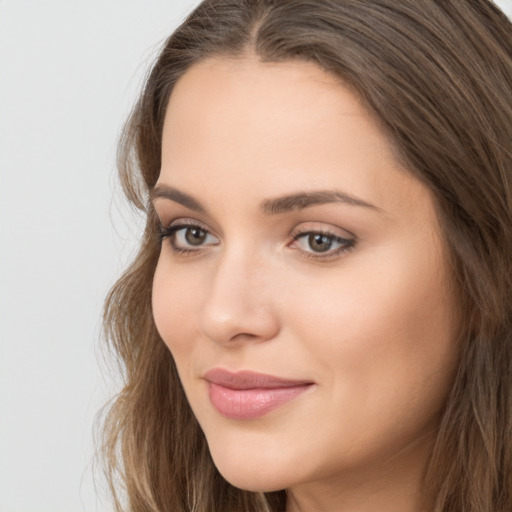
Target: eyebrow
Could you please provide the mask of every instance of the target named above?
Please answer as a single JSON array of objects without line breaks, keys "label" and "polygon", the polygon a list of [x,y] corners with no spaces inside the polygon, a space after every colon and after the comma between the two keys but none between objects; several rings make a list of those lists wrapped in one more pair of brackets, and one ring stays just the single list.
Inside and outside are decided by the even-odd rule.
[{"label": "eyebrow", "polygon": [[338,191],[324,190],[316,191],[300,192],[273,199],[269,199],[264,201],[261,206],[262,211],[267,214],[272,215],[285,213],[296,210],[301,210],[310,207],[318,205],[334,203],[342,203],[350,205],[368,208],[381,211],[379,208],[361,199]]},{"label": "eyebrow", "polygon": [[152,203],[158,198],[164,198],[175,202],[187,208],[197,212],[205,214],[207,211],[205,207],[198,201],[191,196],[175,188],[164,185],[156,185],[150,193],[149,198]]},{"label": "eyebrow", "polygon": [[[380,208],[368,202],[354,196],[339,191],[323,190],[315,191],[300,192],[276,198],[264,200],[260,207],[263,213],[269,215],[276,215],[323,204],[340,203],[367,208],[382,212]],[[149,198],[152,203],[158,198],[164,198],[175,202],[187,208],[202,214],[208,214],[207,210],[201,203],[191,196],[175,188],[164,185],[157,185],[151,192]]]}]

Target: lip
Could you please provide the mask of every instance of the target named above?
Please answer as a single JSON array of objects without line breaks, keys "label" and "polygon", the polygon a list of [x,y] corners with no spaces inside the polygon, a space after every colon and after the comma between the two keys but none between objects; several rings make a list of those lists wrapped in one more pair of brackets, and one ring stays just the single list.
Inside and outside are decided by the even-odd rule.
[{"label": "lip", "polygon": [[248,371],[243,371],[234,373],[220,368],[216,368],[209,371],[203,377],[208,383],[208,390],[211,403],[220,414],[230,419],[246,420],[259,418],[287,403],[310,389],[314,383],[306,380],[294,380]]}]

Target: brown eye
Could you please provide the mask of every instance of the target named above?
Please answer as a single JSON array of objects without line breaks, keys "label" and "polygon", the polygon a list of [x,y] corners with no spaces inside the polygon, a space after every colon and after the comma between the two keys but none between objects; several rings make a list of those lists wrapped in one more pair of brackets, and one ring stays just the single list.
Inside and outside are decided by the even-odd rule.
[{"label": "brown eye", "polygon": [[169,238],[171,245],[175,252],[180,254],[190,252],[199,251],[210,246],[218,245],[220,241],[206,229],[198,225],[177,225],[166,228],[161,228],[161,241],[165,238]]},{"label": "brown eye", "polygon": [[198,246],[203,244],[207,237],[208,233],[207,231],[201,228],[197,227],[189,227],[191,228],[186,228],[184,236],[188,244],[192,246]]},{"label": "brown eye", "polygon": [[329,251],[332,247],[333,243],[333,237],[324,234],[318,233],[311,233],[308,237],[308,244],[310,248],[313,252],[325,252]]},{"label": "brown eye", "polygon": [[307,231],[295,235],[292,247],[301,251],[305,257],[314,258],[318,260],[325,259],[333,259],[338,257],[344,252],[349,250],[355,246],[355,239],[346,239],[331,233],[318,231]]}]

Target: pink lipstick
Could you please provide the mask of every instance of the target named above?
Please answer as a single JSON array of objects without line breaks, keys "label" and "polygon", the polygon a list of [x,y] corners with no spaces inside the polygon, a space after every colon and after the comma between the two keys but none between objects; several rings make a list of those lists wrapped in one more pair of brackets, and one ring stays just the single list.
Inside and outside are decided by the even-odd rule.
[{"label": "pink lipstick", "polygon": [[310,381],[281,379],[283,378],[247,371],[232,373],[224,369],[216,368],[207,372],[204,377],[208,383],[209,397],[213,405],[221,415],[231,419],[253,419],[261,417],[297,397],[309,389],[314,383]]}]

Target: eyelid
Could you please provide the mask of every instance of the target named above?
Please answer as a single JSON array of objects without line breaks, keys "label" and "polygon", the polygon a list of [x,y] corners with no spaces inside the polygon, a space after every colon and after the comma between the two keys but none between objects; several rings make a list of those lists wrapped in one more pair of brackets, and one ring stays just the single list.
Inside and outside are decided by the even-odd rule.
[{"label": "eyelid", "polygon": [[[326,261],[331,261],[339,258],[345,253],[353,249],[356,245],[357,241],[357,237],[346,230],[330,225],[328,227],[323,223],[314,222],[302,224],[291,232],[292,240],[287,246],[300,252],[301,257],[319,262]],[[309,251],[292,246],[303,237],[318,234],[328,236],[341,246],[322,252]]]},{"label": "eyelid", "polygon": [[323,222],[303,222],[291,231],[290,236],[295,239],[298,236],[309,233],[319,233],[346,240],[357,240],[356,235],[347,230],[331,224]]},{"label": "eyelid", "polygon": [[175,228],[186,227],[198,227],[206,231],[216,237],[219,238],[217,234],[207,225],[199,220],[185,217],[180,217],[172,220],[168,222],[159,221],[159,227],[160,231],[164,230],[169,231]]},{"label": "eyelid", "polygon": [[[346,230],[330,224],[326,224],[322,222],[305,222],[294,228],[289,235],[290,240],[285,244],[289,248],[298,251],[303,258],[319,261],[325,261],[337,259],[344,253],[355,247],[357,239],[353,234]],[[192,218],[182,217],[174,219],[165,225],[160,222],[159,227],[160,234],[159,238],[161,243],[164,239],[169,239],[171,247],[176,254],[188,254],[199,253],[204,249],[220,244],[220,239],[211,228],[202,222]],[[195,227],[206,232],[207,236],[215,239],[213,244],[211,240],[207,243],[197,245],[184,243],[180,244],[176,244],[176,237],[178,232],[189,227]],[[324,235],[332,239],[334,245],[339,245],[333,249],[329,247],[325,252],[305,249],[297,246],[300,239],[312,235]]]},{"label": "eyelid", "polygon": [[169,222],[167,226],[169,227],[173,227],[177,225],[197,226],[210,232],[211,232],[211,230],[207,225],[200,221],[199,220],[185,217],[181,217],[174,219],[170,222]]},{"label": "eyelid", "polygon": [[[219,237],[213,233],[211,229],[203,223],[191,218],[183,218],[182,217],[173,220],[165,225],[161,223],[159,225],[159,239],[161,244],[166,239],[175,254],[183,256],[198,254],[207,248],[218,244],[220,241]],[[211,242],[195,246],[184,243],[182,247],[177,241],[179,232],[189,228],[198,228],[206,233],[208,237],[215,239],[214,243]]]}]

